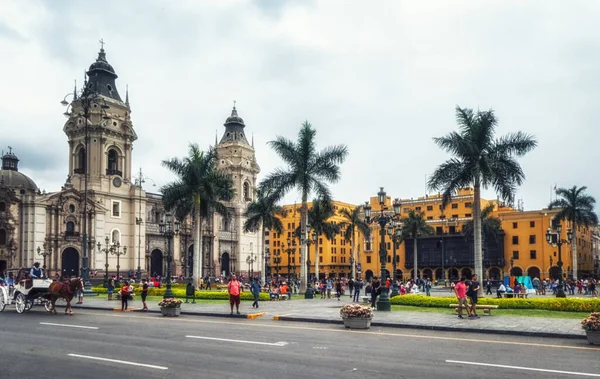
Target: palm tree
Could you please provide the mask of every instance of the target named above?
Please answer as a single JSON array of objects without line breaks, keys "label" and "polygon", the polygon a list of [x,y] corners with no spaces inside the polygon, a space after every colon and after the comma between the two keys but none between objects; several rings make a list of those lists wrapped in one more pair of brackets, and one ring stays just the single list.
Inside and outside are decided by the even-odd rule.
[{"label": "palm tree", "polygon": [[495,129],[498,123],[493,110],[475,112],[471,109],[463,108],[456,106],[456,119],[459,126],[459,132],[452,132],[444,137],[434,138],[434,142],[442,149],[451,153],[454,157],[441,164],[435,171],[428,183],[430,190],[443,190],[442,207],[444,208],[459,189],[472,186],[474,190],[473,216],[474,222],[474,247],[475,273],[482,279],[482,250],[481,207],[480,200],[482,188],[493,187],[504,201],[512,202],[517,186],[523,183],[525,176],[515,156],[519,157],[534,149],[537,145],[537,141],[533,136],[520,132],[514,133],[495,139]]},{"label": "palm tree", "polygon": [[314,199],[312,206],[308,211],[308,222],[317,236],[317,239],[315,243],[315,277],[319,280],[319,236],[324,235],[328,240],[332,241],[340,231],[340,226],[329,221],[328,221],[334,214],[334,212],[332,204],[323,200]]},{"label": "palm tree", "polygon": [[283,208],[270,198],[269,194],[258,190],[255,200],[249,204],[247,209],[243,215],[247,218],[243,226],[244,233],[262,231],[262,256],[263,266],[261,267],[262,277],[262,284],[266,283],[266,268],[265,253],[266,249],[265,242],[265,230],[274,231],[278,233],[283,233],[283,225],[281,219],[285,214]]},{"label": "palm tree", "polygon": [[347,208],[342,208],[341,215],[346,219],[345,223],[344,239],[351,242],[352,271],[351,275],[354,280],[356,277],[355,268],[356,262],[360,262],[360,252],[358,258],[355,258],[355,235],[357,232],[361,233],[365,236],[368,236],[370,232],[369,226],[360,215],[361,207],[356,207],[351,210]]},{"label": "palm tree", "polygon": [[408,216],[400,220],[403,238],[413,238],[413,277],[416,281],[418,277],[418,264],[417,255],[418,251],[417,242],[417,237],[422,236],[431,235],[435,232],[432,227],[426,223],[424,212],[419,212],[412,209],[409,212]]},{"label": "palm tree", "polygon": [[557,188],[556,195],[560,197],[556,199],[549,204],[549,209],[556,208],[561,209],[555,217],[561,220],[566,220],[570,222],[574,237],[571,242],[572,246],[573,266],[573,277],[576,281],[578,277],[577,246],[577,242],[576,234],[578,225],[588,227],[598,225],[598,217],[594,210],[594,206],[596,202],[595,198],[585,193],[587,186],[578,187],[574,186],[571,188]]},{"label": "palm tree", "polygon": [[212,211],[216,211],[225,217],[229,216],[228,210],[221,201],[229,201],[234,197],[235,193],[231,176],[221,171],[217,167],[218,157],[215,149],[211,147],[208,151],[204,152],[200,150],[197,144],[190,144],[187,157],[181,159],[173,158],[162,161],[162,165],[178,176],[176,180],[163,186],[161,190],[165,209],[173,210],[179,219],[183,219],[188,215],[193,215],[194,227],[194,262],[193,274],[196,287],[203,275],[202,266],[203,259],[201,229],[202,217],[207,215]]},{"label": "palm tree", "polygon": [[[489,237],[497,241],[498,237],[498,232],[501,228],[501,221],[498,217],[492,216],[495,207],[494,203],[489,203],[481,212],[481,221],[482,237]],[[474,221],[470,219],[463,227],[463,231],[465,236],[472,237],[474,234]]]},{"label": "palm tree", "polygon": [[[327,183],[336,183],[340,178],[340,170],[339,166],[344,160],[348,153],[346,145],[328,146],[320,152],[316,151],[315,130],[306,120],[298,134],[298,141],[294,142],[278,135],[274,141],[269,141],[270,145],[283,160],[288,167],[285,169],[279,168],[267,176],[260,185],[260,190],[273,190],[273,200],[279,200],[295,187],[301,194],[302,203],[301,210],[301,228],[302,240],[306,241],[306,233],[308,206],[308,199],[311,194],[316,194],[318,198],[327,201],[331,201],[331,194]],[[301,243],[301,278],[300,293],[305,292],[307,283],[306,267],[307,255],[307,243]]]}]

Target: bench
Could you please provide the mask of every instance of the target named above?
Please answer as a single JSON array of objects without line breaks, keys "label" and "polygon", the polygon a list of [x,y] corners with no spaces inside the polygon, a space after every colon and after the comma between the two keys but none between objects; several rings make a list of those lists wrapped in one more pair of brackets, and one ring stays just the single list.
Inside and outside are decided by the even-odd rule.
[{"label": "bench", "polygon": [[[476,309],[482,309],[485,315],[486,314],[487,314],[491,316],[491,310],[493,309],[497,309],[500,307],[496,305],[483,305],[477,304],[476,307]],[[459,305],[457,304],[450,304],[449,307],[455,309],[455,312],[458,312]]]},{"label": "bench", "polygon": [[528,293],[503,293],[503,297],[506,298],[526,298],[528,297]]}]

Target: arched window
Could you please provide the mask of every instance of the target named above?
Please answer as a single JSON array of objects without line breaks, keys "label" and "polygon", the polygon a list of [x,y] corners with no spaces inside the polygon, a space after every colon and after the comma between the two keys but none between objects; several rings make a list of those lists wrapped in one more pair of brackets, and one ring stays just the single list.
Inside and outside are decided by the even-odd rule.
[{"label": "arched window", "polygon": [[7,243],[7,234],[5,229],[0,229],[0,246],[5,246]]},{"label": "arched window", "polygon": [[113,230],[111,234],[112,236],[111,241],[112,239],[112,243],[116,243],[119,242],[120,244],[120,234],[119,230],[115,229],[116,230]]},{"label": "arched window", "polygon": [[248,182],[244,182],[243,187],[243,196],[245,201],[249,201],[251,200],[250,195],[250,187]]},{"label": "arched window", "polygon": [[85,148],[81,148],[78,152],[77,165],[76,173],[86,173],[86,152]]},{"label": "arched window", "polygon": [[66,235],[69,236],[74,236],[75,232],[75,225],[73,221],[68,221],[66,224]]},{"label": "arched window", "polygon": [[107,169],[107,175],[121,175],[121,174],[119,170],[118,163],[119,156],[116,150],[111,148],[108,152]]}]

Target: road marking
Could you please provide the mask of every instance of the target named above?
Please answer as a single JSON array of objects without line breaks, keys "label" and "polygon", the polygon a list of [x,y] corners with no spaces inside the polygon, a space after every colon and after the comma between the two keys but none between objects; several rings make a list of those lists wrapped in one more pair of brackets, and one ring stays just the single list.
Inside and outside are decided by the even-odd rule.
[{"label": "road marking", "polygon": [[442,340],[449,341],[458,341],[478,343],[507,345],[528,346],[543,348],[549,348],[600,351],[600,348],[595,347],[564,345],[554,345],[539,343],[533,343],[510,341],[489,340],[457,337],[448,337],[419,335],[400,333],[365,331],[342,329],[333,329],[303,326],[268,324],[243,321],[239,322],[233,320],[227,321],[223,321],[200,319],[180,318],[176,319],[172,318],[160,318],[149,316],[139,316],[133,315],[129,316],[117,314],[100,313],[85,313],[81,312],[77,314],[85,314],[97,316],[130,318],[150,319],[155,321],[174,322],[179,322],[226,325],[234,324],[238,326],[242,326],[252,328],[258,327],[271,329],[275,328],[297,330],[317,331],[321,332],[340,333],[354,333],[378,336],[401,337],[420,339]]},{"label": "road marking", "polygon": [[447,363],[451,363],[467,365],[483,366],[492,367],[512,369],[518,370],[533,371],[542,372],[563,374],[570,375],[587,376],[596,377],[600,377],[600,374],[585,373],[579,372],[566,371],[558,370],[545,369],[516,366],[505,365],[484,363],[449,360],[446,360]]},{"label": "road marking", "polygon": [[150,368],[162,370],[168,370],[168,367],[154,365],[139,363],[120,360],[106,358],[90,356],[75,354],[66,354],[72,357],[86,359],[102,361],[107,362],[117,363],[134,366]]},{"label": "road marking", "polygon": [[43,325],[55,326],[66,327],[74,328],[89,329],[97,330],[100,328],[96,327],[87,326],[73,325],[63,324],[51,323],[41,322],[38,324]]},{"label": "road marking", "polygon": [[202,339],[220,341],[237,343],[252,344],[264,345],[269,346],[273,346],[282,347],[288,344],[287,342],[282,342],[284,341],[272,343],[255,341],[239,340],[230,339],[218,338],[209,337],[197,336],[186,335],[185,337],[187,338]]}]

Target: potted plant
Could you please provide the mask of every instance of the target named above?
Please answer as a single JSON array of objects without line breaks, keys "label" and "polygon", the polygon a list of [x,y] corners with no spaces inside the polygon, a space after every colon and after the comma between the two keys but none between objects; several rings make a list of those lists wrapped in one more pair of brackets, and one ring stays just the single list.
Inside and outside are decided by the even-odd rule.
[{"label": "potted plant", "polygon": [[372,317],[373,319],[373,312],[371,308],[366,306],[363,306],[359,304],[350,304],[343,306],[340,310],[340,316],[342,317],[344,324],[346,328],[357,329],[366,329],[370,328]]},{"label": "potted plant", "polygon": [[592,344],[600,345],[600,312],[593,312],[588,317],[581,321],[582,327],[585,329],[587,338],[589,343]]},{"label": "potted plant", "polygon": [[165,298],[158,304],[161,310],[162,315],[168,317],[176,317],[180,315],[181,309],[182,300],[174,298]]}]

